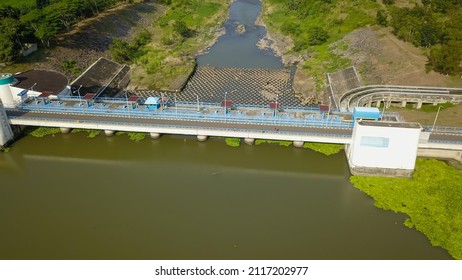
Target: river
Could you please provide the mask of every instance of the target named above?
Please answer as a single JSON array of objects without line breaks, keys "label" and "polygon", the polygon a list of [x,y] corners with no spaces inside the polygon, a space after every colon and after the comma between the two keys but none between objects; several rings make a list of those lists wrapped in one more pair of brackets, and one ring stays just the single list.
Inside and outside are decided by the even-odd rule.
[{"label": "river", "polygon": [[[107,137],[102,134],[93,139],[87,138],[85,133],[49,135],[44,138],[24,137],[13,144],[9,152],[0,153],[0,259],[451,259],[446,250],[432,246],[424,235],[402,225],[406,216],[374,208],[373,200],[349,184],[349,170],[343,153],[327,157],[311,150],[267,144],[252,146],[229,147],[218,137],[200,143],[193,137],[163,135],[159,140],[146,139],[139,142],[130,141],[126,134]],[[231,14],[235,11],[252,22],[253,18],[245,15],[249,10],[235,8],[240,5],[253,5],[258,13],[261,7],[258,1],[238,0],[231,6]],[[276,66],[278,58],[273,57],[268,64],[252,63],[263,67]],[[209,55],[215,55],[213,46]]]}]

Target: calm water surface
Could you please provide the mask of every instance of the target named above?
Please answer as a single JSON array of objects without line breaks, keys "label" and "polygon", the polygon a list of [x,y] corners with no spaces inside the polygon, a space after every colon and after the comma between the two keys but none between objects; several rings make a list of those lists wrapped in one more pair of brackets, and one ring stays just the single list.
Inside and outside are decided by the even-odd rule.
[{"label": "calm water surface", "polygon": [[129,141],[126,135],[108,137],[101,135],[93,139],[86,138],[86,134],[57,135],[43,138],[26,137],[15,143],[10,152],[0,154],[0,259],[445,259],[450,257],[442,248],[432,247],[423,235],[402,225],[405,216],[374,208],[372,200],[350,185],[348,168],[343,154],[327,157],[309,150],[271,145],[228,147],[222,139],[211,139],[202,144],[195,139],[176,136],[164,136],[158,140],[146,139],[140,142]]}]

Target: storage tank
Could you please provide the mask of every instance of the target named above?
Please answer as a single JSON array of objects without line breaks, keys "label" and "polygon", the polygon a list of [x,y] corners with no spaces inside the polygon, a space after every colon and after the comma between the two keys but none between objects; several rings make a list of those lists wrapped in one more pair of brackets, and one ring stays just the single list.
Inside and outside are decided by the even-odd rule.
[{"label": "storage tank", "polygon": [[15,80],[12,74],[4,73],[0,73],[0,99],[5,107],[11,107],[15,105],[15,104],[12,93],[10,88],[10,84],[13,84]]}]

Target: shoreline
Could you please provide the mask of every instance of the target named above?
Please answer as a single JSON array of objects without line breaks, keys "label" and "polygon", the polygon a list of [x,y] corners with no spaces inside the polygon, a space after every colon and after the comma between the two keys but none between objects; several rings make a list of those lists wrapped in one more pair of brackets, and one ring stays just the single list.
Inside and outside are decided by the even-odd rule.
[{"label": "shoreline", "polygon": [[323,98],[323,93],[316,92],[316,85],[313,77],[303,70],[299,65],[303,65],[308,58],[299,54],[289,54],[293,45],[293,39],[275,31],[271,31],[265,23],[264,18],[267,11],[272,10],[268,5],[265,9],[265,0],[260,0],[262,5],[262,10],[255,23],[256,25],[264,27],[266,31],[265,35],[257,44],[258,48],[261,41],[265,41],[261,46],[272,50],[275,54],[281,58],[284,67],[294,67],[296,68],[293,80],[293,87],[296,97],[300,99],[302,103],[306,105],[313,104],[318,104]]}]

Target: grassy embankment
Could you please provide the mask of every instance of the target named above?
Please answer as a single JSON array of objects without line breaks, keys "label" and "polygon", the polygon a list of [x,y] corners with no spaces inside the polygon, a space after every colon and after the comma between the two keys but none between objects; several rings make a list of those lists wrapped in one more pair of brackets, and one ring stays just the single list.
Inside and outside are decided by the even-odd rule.
[{"label": "grassy embankment", "polygon": [[415,172],[412,179],[352,176],[350,180],[356,187],[370,196],[376,201],[375,206],[383,209],[406,214],[410,217],[403,222],[408,227],[413,228],[425,234],[433,246],[440,246],[444,248],[456,259],[462,259],[462,173],[444,162],[432,159],[417,159]]},{"label": "grassy embankment", "polygon": [[336,48],[349,48],[344,44],[337,45],[333,44],[357,28],[375,24],[375,13],[381,6],[374,1],[368,0],[342,1],[289,1],[289,3],[304,3],[302,7],[291,6],[286,0],[263,0],[264,8],[263,19],[269,31],[283,37],[284,41],[293,43],[284,46],[282,51],[285,56],[303,57],[297,67],[305,79],[312,77],[315,84],[314,89],[319,97],[325,85],[325,73],[336,71],[351,65],[351,61],[334,53]]},{"label": "grassy embankment", "polygon": [[[131,83],[135,89],[158,89],[175,90],[180,89],[194,69],[195,65],[195,55],[213,42],[217,34],[217,30],[221,27],[227,16],[227,7],[229,0],[192,0],[186,1],[173,2],[164,14],[151,27],[147,29],[150,35],[150,42],[140,48],[138,53],[134,59],[132,65],[132,79]],[[182,29],[178,23],[183,22],[187,29]]]}]

